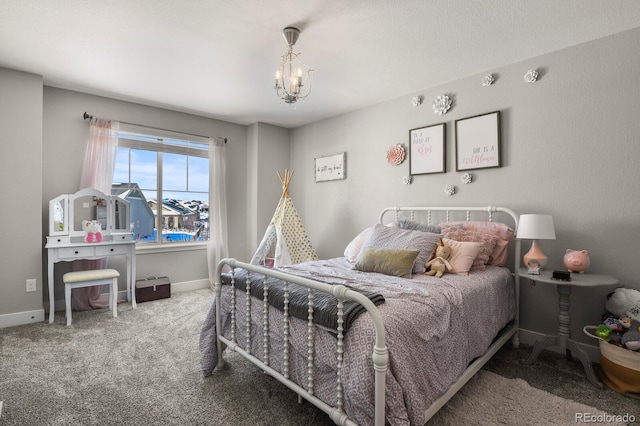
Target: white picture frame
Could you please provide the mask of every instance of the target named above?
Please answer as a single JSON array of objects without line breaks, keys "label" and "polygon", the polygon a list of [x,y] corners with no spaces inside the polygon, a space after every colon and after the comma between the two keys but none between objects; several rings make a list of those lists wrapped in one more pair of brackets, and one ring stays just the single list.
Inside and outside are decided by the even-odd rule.
[{"label": "white picture frame", "polygon": [[488,168],[501,167],[500,124],[500,111],[493,112],[460,119],[455,121],[456,153],[456,171],[462,171]]},{"label": "white picture frame", "polygon": [[442,123],[433,125],[409,130],[409,159],[410,175],[441,173],[446,173],[446,123]]},{"label": "white picture frame", "polygon": [[346,167],[345,162],[346,152],[314,158],[314,170],[315,182],[320,182],[346,179]]}]

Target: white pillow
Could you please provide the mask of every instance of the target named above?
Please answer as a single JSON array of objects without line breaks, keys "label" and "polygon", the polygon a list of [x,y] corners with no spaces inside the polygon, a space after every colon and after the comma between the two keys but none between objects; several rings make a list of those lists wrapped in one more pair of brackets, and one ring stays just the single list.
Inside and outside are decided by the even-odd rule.
[{"label": "white pillow", "polygon": [[346,247],[344,252],[344,256],[350,263],[355,263],[360,253],[363,244],[368,234],[373,227],[368,227],[355,237]]}]

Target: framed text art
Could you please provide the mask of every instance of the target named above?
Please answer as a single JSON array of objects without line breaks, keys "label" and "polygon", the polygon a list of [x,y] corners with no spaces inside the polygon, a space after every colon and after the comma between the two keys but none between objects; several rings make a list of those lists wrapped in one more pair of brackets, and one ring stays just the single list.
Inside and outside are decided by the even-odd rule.
[{"label": "framed text art", "polygon": [[409,130],[409,139],[410,153],[409,157],[410,175],[438,173],[442,173],[446,172],[445,159],[445,123]]},{"label": "framed text art", "polygon": [[335,180],[346,179],[345,158],[345,152],[323,157],[316,157],[314,160],[314,166],[315,182],[319,182]]},{"label": "framed text art", "polygon": [[455,122],[456,152],[456,170],[460,171],[487,168],[501,167],[500,140],[500,111],[493,112],[457,120]]}]

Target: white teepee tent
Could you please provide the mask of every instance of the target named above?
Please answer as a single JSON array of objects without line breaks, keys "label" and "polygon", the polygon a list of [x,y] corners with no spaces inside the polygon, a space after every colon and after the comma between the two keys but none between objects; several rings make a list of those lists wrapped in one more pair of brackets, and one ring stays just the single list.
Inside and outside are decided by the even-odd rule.
[{"label": "white teepee tent", "polygon": [[278,171],[278,176],[282,184],[283,192],[272,219],[258,248],[252,259],[250,264],[272,267],[295,264],[319,259],[312,245],[289,193],[289,188],[292,172],[286,170],[283,178]]}]

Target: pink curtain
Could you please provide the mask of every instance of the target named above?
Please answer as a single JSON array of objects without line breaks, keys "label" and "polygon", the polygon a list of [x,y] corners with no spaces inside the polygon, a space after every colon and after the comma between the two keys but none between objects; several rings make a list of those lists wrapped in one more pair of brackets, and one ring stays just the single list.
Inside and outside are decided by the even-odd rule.
[{"label": "pink curtain", "polygon": [[[117,132],[120,122],[94,118],[90,122],[89,136],[86,149],[79,189],[94,188],[110,196],[118,142]],[[108,306],[108,301],[100,302],[99,298],[102,291],[102,286],[73,289],[72,294],[73,307],[77,310],[86,310]],[[74,261],[73,270],[101,269],[106,267],[107,259]]]}]

